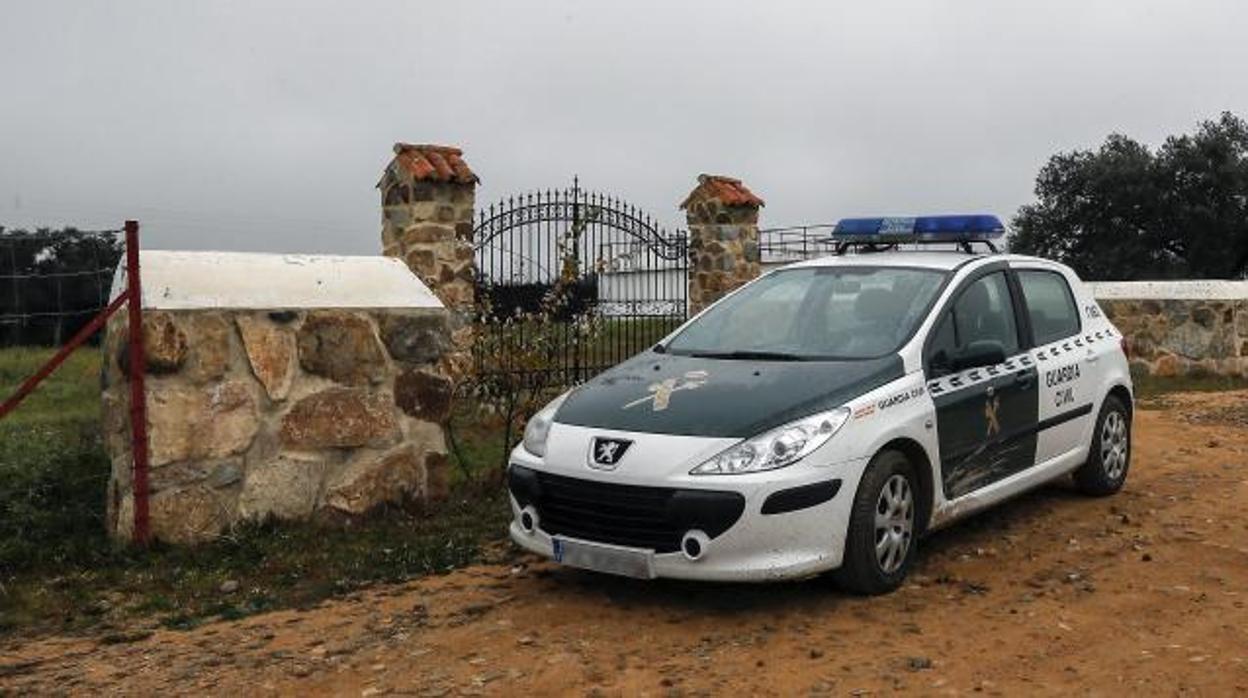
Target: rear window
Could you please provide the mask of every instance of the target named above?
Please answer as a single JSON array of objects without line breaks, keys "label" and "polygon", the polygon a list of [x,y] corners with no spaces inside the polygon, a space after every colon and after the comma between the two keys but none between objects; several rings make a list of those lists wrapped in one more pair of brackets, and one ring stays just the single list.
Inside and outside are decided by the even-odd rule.
[{"label": "rear window", "polygon": [[1080,331],[1079,315],[1072,292],[1064,276],[1056,272],[1037,270],[1017,270],[1036,344],[1043,345],[1075,335]]}]

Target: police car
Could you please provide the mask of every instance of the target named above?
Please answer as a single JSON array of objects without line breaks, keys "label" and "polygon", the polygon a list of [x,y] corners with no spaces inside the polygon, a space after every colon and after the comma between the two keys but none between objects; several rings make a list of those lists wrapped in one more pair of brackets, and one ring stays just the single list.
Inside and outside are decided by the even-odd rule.
[{"label": "police car", "polygon": [[[904,581],[922,534],[1066,475],[1089,495],[1109,495],[1124,486],[1131,454],[1132,387],[1121,336],[1071,269],[1045,259],[998,253],[992,243],[1005,229],[994,215],[843,219],[832,234],[840,254],[772,270],[709,307],[650,349],[564,394],[533,416],[510,460],[508,481],[514,517],[509,534],[522,547],[571,566],[624,575],[709,580],[764,580],[801,577],[832,570],[842,586],[858,593],[886,593]],[[947,251],[932,250],[928,242],[946,243]]]}]

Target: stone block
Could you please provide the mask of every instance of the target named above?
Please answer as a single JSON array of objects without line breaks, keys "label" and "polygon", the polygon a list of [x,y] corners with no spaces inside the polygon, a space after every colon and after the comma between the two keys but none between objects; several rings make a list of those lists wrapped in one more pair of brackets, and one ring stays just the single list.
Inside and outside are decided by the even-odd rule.
[{"label": "stone block", "polygon": [[282,401],[288,396],[295,373],[295,361],[297,350],[295,334],[289,327],[275,322],[265,314],[239,314],[236,319],[246,356],[253,375],[259,380],[271,400]]},{"label": "stone block", "polygon": [[434,452],[425,454],[426,495],[428,499],[435,501],[445,500],[449,495],[450,469],[449,460],[446,454]]},{"label": "stone block", "polygon": [[285,447],[300,450],[312,450],[326,448],[381,447],[394,443],[400,436],[397,419],[389,397],[378,393],[356,388],[330,388],[306,397],[294,404],[281,421],[280,438]]},{"label": "stone block", "polygon": [[380,382],[386,377],[387,365],[384,353],[372,326],[366,316],[345,311],[328,310],[311,312],[299,330],[297,338],[299,362],[304,370],[346,385],[363,385]]},{"label": "stone block", "polygon": [[400,373],[395,380],[394,395],[396,405],[407,414],[418,419],[439,423],[445,422],[449,415],[452,398],[452,385],[450,380],[440,374],[418,369],[409,369]]},{"label": "stone block", "polygon": [[327,483],[325,494],[325,504],[336,511],[351,515],[362,515],[383,504],[390,503],[401,503],[405,498],[420,496],[424,488],[423,466],[414,449],[408,445],[383,455],[363,454],[351,461]]},{"label": "stone block", "polygon": [[391,357],[398,361],[422,364],[436,363],[450,348],[448,317],[444,311],[439,310],[423,311],[388,312],[380,315],[378,321],[381,337]]},{"label": "stone block", "polygon": [[[186,333],[179,325],[172,313],[164,311],[148,311],[143,313],[143,335],[145,360],[147,371],[153,374],[166,374],[178,371],[182,366],[189,350],[189,343]],[[124,371],[128,374],[128,348],[124,343],[120,348],[120,361]]]},{"label": "stone block", "polygon": [[242,519],[261,520],[272,517],[280,519],[297,520],[311,516],[315,509],[326,467],[325,461],[321,459],[300,459],[283,456],[267,461],[253,464],[247,471],[238,500],[238,514]]},{"label": "stone block", "polygon": [[229,367],[231,352],[232,326],[221,313],[187,313],[182,322],[189,330],[189,350],[185,368],[186,375],[195,383],[204,384],[216,381],[224,376]]},{"label": "stone block", "polygon": [[147,407],[150,463],[154,467],[182,460],[221,458],[240,453],[248,448],[259,428],[256,400],[248,386],[240,381],[228,381],[203,388],[176,384],[153,385],[149,390]]}]

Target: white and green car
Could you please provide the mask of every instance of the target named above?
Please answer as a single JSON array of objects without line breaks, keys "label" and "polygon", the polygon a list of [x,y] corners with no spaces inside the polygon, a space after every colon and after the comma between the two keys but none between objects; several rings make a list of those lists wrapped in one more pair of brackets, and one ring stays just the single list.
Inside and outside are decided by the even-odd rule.
[{"label": "white and green car", "polygon": [[[862,593],[886,593],[904,581],[922,534],[1055,479],[1070,476],[1082,491],[1101,496],[1121,489],[1129,468],[1133,398],[1122,338],[1073,271],[1061,264],[1027,256],[973,252],[972,243],[990,243],[1004,229],[993,215],[842,220],[833,235],[847,253],[795,264],[765,274],[706,309],[652,348],[559,397],[530,420],[522,442],[511,454],[508,480],[514,517],[509,534],[520,546],[568,565],[629,576],[719,580],[772,580],[832,571],[843,587]],[[896,251],[898,243],[918,248],[922,242],[957,243],[950,251]]]}]

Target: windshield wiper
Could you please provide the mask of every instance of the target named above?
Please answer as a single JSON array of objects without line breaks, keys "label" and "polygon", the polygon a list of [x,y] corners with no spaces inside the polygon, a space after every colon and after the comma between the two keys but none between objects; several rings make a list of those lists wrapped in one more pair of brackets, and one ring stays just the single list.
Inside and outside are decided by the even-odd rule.
[{"label": "windshield wiper", "polygon": [[737,350],[733,351],[712,352],[708,351],[703,352],[693,351],[687,355],[697,358],[726,359],[760,360],[765,361],[807,361],[808,357],[796,354],[782,352],[750,350]]}]

